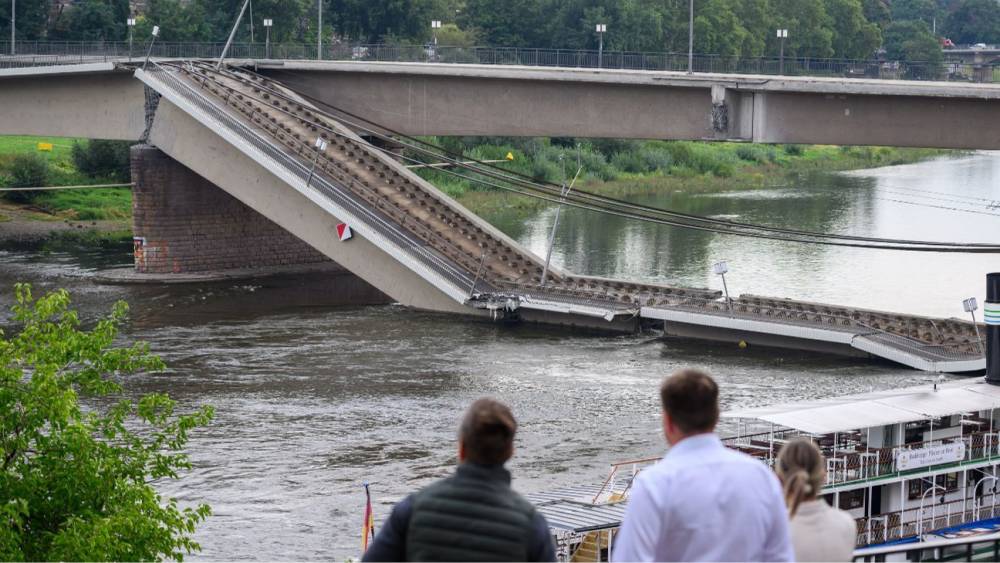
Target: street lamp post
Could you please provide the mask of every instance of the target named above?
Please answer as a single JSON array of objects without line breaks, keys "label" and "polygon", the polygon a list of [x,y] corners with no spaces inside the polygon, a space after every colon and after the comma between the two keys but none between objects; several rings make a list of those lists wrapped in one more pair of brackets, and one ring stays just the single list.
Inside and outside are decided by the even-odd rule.
[{"label": "street lamp post", "polygon": [[11,0],[11,35],[10,44],[11,56],[16,55],[16,40],[15,36],[16,24],[16,0]]},{"label": "street lamp post", "polygon": [[784,74],[784,48],[785,40],[788,35],[788,29],[777,29],[777,36],[780,40],[779,68],[779,74]]},{"label": "street lamp post", "polygon": [[713,270],[716,275],[720,275],[722,279],[727,308],[731,310],[730,299],[726,282],[725,275],[728,271],[728,266],[727,261],[722,260],[713,265]]},{"label": "street lamp post", "polygon": [[975,312],[978,308],[978,303],[976,297],[973,297],[963,300],[963,305],[964,311],[971,314],[972,320],[980,347],[981,351],[983,350],[983,344],[978,325],[976,322]]},{"label": "street lamp post", "polygon": [[314,172],[317,165],[319,156],[324,152],[327,147],[327,142],[321,137],[317,137],[314,143],[314,147],[316,148],[316,154],[309,173],[305,187],[309,187],[311,180],[314,175]]},{"label": "street lamp post", "polygon": [[322,60],[322,31],[323,33],[322,24],[322,0],[317,0],[318,25],[317,44],[317,60]]},{"label": "street lamp post", "polygon": [[606,24],[596,24],[596,31],[599,36],[598,68],[603,68],[603,36],[607,29]]},{"label": "street lamp post", "polygon": [[693,72],[693,37],[694,29],[693,25],[694,21],[694,0],[689,0],[689,20],[688,63],[688,72],[689,74]]},{"label": "street lamp post", "polygon": [[129,60],[131,61],[133,53],[133,31],[136,24],[136,18],[127,18],[128,35],[129,49]]},{"label": "street lamp post", "polygon": [[152,31],[152,37],[142,69],[145,70],[152,52],[154,43],[156,39],[159,34],[160,30],[159,26],[154,25]]},{"label": "street lamp post", "polygon": [[269,37],[270,33],[270,29],[273,24],[273,19],[266,18],[262,21],[266,31],[265,58],[269,59],[271,58],[270,43]]},{"label": "street lamp post", "polygon": [[[432,30],[440,29],[442,25],[440,20],[432,20],[431,24]],[[433,45],[436,47],[438,43],[438,39],[436,33],[436,31],[432,31],[433,37]]]}]

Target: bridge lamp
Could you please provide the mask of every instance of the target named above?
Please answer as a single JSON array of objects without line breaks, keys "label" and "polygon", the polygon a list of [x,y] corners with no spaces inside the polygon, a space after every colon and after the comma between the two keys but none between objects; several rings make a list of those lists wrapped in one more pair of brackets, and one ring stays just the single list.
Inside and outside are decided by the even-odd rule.
[{"label": "bridge lamp", "polygon": [[438,44],[437,34],[436,30],[442,28],[442,22],[439,20],[432,20],[431,23],[432,32],[433,40],[433,44],[435,48]]},{"label": "bridge lamp", "polygon": [[271,59],[270,50],[270,43],[269,38],[270,30],[273,25],[273,19],[267,18],[263,19],[263,24],[266,30],[266,35],[265,54],[266,58]]},{"label": "bridge lamp", "polygon": [[715,263],[713,266],[713,272],[717,275],[721,276],[724,287],[724,291],[727,307],[731,310],[730,298],[728,293],[728,289],[725,278],[725,274],[728,273],[728,262],[724,260]]},{"label": "bridge lamp", "polygon": [[982,340],[978,326],[976,322],[975,312],[978,308],[978,303],[976,297],[970,297],[970,298],[963,300],[963,307],[964,311],[971,314],[973,324],[981,350],[983,349],[983,345]]},{"label": "bridge lamp", "polygon": [[151,33],[152,37],[142,69],[145,70],[149,60],[155,41],[158,36],[160,31],[160,27],[158,25],[154,25]]},{"label": "bridge lamp", "polygon": [[785,40],[788,36],[788,29],[777,29],[777,36],[780,40],[779,69],[779,74],[784,74],[783,60],[784,54],[783,56]]},{"label": "bridge lamp", "polygon": [[607,32],[607,28],[606,24],[596,24],[596,31],[599,37],[599,49],[598,64],[598,68],[602,68],[603,56],[603,35]]},{"label": "bridge lamp", "polygon": [[128,18],[126,23],[128,28],[129,54],[130,61],[132,57],[133,43],[133,30],[136,24],[136,18]]}]

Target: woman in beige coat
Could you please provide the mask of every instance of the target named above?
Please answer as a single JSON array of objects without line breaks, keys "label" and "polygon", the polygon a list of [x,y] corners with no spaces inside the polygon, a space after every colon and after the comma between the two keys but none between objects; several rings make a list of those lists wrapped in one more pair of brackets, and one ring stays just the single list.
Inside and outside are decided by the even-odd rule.
[{"label": "woman in beige coat", "polygon": [[776,464],[776,471],[782,483],[789,514],[791,537],[797,561],[851,561],[856,539],[856,528],[854,519],[846,512],[829,506],[819,495],[826,478],[825,461],[819,449],[813,442],[806,439],[795,439],[785,445],[780,452]]}]

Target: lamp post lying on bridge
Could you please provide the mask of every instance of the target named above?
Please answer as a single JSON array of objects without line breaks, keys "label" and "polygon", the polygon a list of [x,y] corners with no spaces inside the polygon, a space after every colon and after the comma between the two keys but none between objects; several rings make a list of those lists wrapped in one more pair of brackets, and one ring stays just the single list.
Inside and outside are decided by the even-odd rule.
[{"label": "lamp post lying on bridge", "polygon": [[985,352],[984,349],[982,340],[978,326],[976,322],[975,312],[978,308],[978,303],[976,297],[972,297],[967,299],[963,300],[963,307],[964,311],[971,314],[973,324],[977,336],[977,340],[979,343],[980,349]]},{"label": "lamp post lying on bridge", "polygon": [[311,180],[314,175],[314,173],[320,154],[324,152],[327,147],[327,143],[322,137],[318,137],[314,143],[314,147],[318,150],[316,150],[316,154],[309,173],[306,184],[306,187],[309,187]]},{"label": "lamp post lying on bridge", "polygon": [[159,26],[154,25],[151,33],[152,37],[143,66],[143,70],[145,70],[150,58],[154,43],[158,35],[160,30]]},{"label": "lamp post lying on bridge", "polygon": [[723,260],[718,262],[713,265],[713,270],[716,275],[720,275],[722,279],[727,309],[731,310],[730,298],[728,293],[728,289],[725,278],[725,275],[728,271],[728,266],[727,261]]}]

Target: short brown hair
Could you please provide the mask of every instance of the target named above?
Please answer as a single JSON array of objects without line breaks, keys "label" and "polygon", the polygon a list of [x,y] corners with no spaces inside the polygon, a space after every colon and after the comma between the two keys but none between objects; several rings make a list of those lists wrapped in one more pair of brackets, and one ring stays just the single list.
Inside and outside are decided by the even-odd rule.
[{"label": "short brown hair", "polygon": [[687,434],[713,431],[719,419],[718,387],[714,380],[707,374],[701,371],[692,369],[683,369],[666,378],[661,385],[660,393],[663,410],[680,430]]},{"label": "short brown hair", "polygon": [[510,409],[504,404],[489,398],[483,398],[474,402],[467,411],[460,426],[459,438],[464,447],[466,460],[473,463],[488,465],[499,465],[504,463],[513,455],[513,441],[517,428],[517,423]]}]

